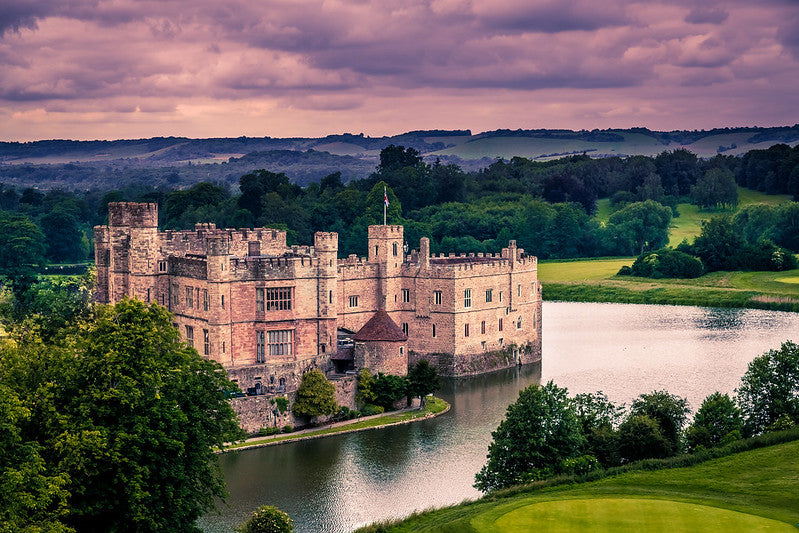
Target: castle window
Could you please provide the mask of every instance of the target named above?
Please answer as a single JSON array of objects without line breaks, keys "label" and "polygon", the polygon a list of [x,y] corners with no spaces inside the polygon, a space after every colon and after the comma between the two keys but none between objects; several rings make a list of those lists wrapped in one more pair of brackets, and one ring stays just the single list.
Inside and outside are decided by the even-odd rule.
[{"label": "castle window", "polygon": [[176,283],[172,285],[172,290],[171,294],[172,298],[172,304],[173,308],[178,307],[179,305],[179,287]]},{"label": "castle window", "polygon": [[521,297],[521,284],[520,284],[518,285],[517,286],[517,296]]},{"label": "castle window", "polygon": [[521,329],[522,325],[522,318],[523,317],[519,316],[516,323],[516,329]]},{"label": "castle window", "polygon": [[293,343],[292,345],[293,334],[293,330],[277,330],[268,332],[268,355],[273,356],[277,356],[292,355],[293,351]]},{"label": "castle window", "polygon": [[486,303],[491,303],[493,299],[493,289],[487,289],[485,293],[485,299]]},{"label": "castle window", "polygon": [[186,335],[186,339],[189,346],[194,347],[194,330],[193,326],[185,326]]},{"label": "castle window", "polygon": [[167,262],[165,261],[159,261],[158,264],[158,268],[159,272],[166,272],[167,270]]},{"label": "castle window", "polygon": [[441,305],[442,301],[442,291],[434,291],[434,304],[437,305]]},{"label": "castle window", "polygon": [[394,242],[392,247],[393,249],[393,256],[395,256],[395,258],[398,254],[398,247],[396,242]]},{"label": "castle window", "polygon": [[498,322],[498,331],[503,331],[503,320],[501,317]]},{"label": "castle window", "polygon": [[410,302],[410,290],[408,289],[402,289],[402,300],[405,304],[406,303]]},{"label": "castle window", "polygon": [[256,363],[265,363],[265,331],[256,331]]},{"label": "castle window", "polygon": [[408,323],[403,322],[402,325],[402,329],[403,333],[407,336],[409,331],[409,327]]},{"label": "castle window", "polygon": [[486,349],[486,341],[482,341],[481,343],[481,347],[484,352]]},{"label": "castle window", "polygon": [[265,303],[264,288],[255,288],[256,302],[256,312],[263,312],[265,309]]},{"label": "castle window", "polygon": [[349,296],[349,307],[352,308],[358,307],[359,296]]},{"label": "castle window", "polygon": [[481,334],[485,334],[486,330],[486,325],[485,321],[482,321],[481,324]]},{"label": "castle window", "polygon": [[147,291],[146,297],[146,301],[149,303],[151,299],[151,289],[148,288]]},{"label": "castle window", "polygon": [[498,301],[501,303],[503,300],[503,295],[502,291],[499,291],[498,294]]},{"label": "castle window", "polygon": [[435,338],[436,336],[436,325],[434,324],[432,324],[432,337]]},{"label": "castle window", "polygon": [[466,308],[470,308],[471,306],[471,289],[465,289],[464,292],[464,307]]},{"label": "castle window", "polygon": [[203,310],[208,312],[210,304],[209,297],[207,289],[203,289]]},{"label": "castle window", "polygon": [[269,288],[265,289],[266,301],[266,311],[283,310],[292,310],[292,287],[286,287],[284,288]]},{"label": "castle window", "polygon": [[332,290],[329,290],[329,304],[332,304],[333,302],[333,294]]},{"label": "castle window", "polygon": [[204,349],[204,355],[209,356],[211,353],[211,347],[209,330],[205,329],[203,329]]},{"label": "castle window", "polygon": [[465,324],[464,329],[464,336],[467,337],[469,336],[469,324]]},{"label": "castle window", "polygon": [[404,354],[404,347],[400,347],[399,351],[400,355]]},{"label": "castle window", "polygon": [[224,340],[222,343],[222,353],[226,353],[226,344]]},{"label": "castle window", "polygon": [[186,287],[185,289],[186,307],[188,308],[192,308],[193,306],[193,301],[194,291],[193,287]]},{"label": "castle window", "polygon": [[225,309],[225,296],[223,295],[221,295],[221,308],[224,309]]}]

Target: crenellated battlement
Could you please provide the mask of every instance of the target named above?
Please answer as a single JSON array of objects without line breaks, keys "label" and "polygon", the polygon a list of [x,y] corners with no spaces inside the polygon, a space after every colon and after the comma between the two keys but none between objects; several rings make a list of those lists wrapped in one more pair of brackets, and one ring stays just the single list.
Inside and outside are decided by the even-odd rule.
[{"label": "crenellated battlement", "polygon": [[135,228],[156,228],[158,224],[158,205],[154,203],[113,202],[108,204],[109,226],[121,226]]},{"label": "crenellated battlement", "polygon": [[[461,360],[453,371],[441,362],[442,370],[454,374],[475,372],[467,369],[485,353],[507,346],[533,346],[533,353],[540,353],[541,301],[536,258],[527,256],[512,240],[499,254],[430,254],[430,239],[421,238],[418,249],[407,254],[402,225],[373,225],[368,228],[367,257],[351,256],[339,259],[339,235],[334,232],[315,232],[312,246],[288,246],[286,231],[266,228],[244,229],[218,228],[212,223],[197,223],[192,230],[157,230],[158,205],[120,202],[109,204],[109,225],[95,227],[95,255],[97,270],[97,301],[114,303],[127,296],[160,303],[173,312],[179,330],[201,355],[212,358],[231,369],[248,368],[259,369],[279,363],[302,369],[308,360],[320,361],[341,373],[353,365],[344,359],[331,357],[345,332],[357,332],[380,311],[407,337],[407,345],[390,347],[391,371],[402,373],[410,353]],[[529,361],[512,353],[498,365],[509,366]],[[377,364],[371,371],[387,371],[388,367]]]}]

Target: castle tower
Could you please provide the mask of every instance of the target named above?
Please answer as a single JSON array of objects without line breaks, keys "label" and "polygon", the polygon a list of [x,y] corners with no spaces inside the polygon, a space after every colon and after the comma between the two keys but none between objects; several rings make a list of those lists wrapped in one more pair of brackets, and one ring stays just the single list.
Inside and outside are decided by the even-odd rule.
[{"label": "castle tower", "polygon": [[369,225],[368,230],[368,262],[379,264],[378,299],[378,308],[386,311],[387,295],[398,292],[399,275],[404,259],[403,242],[403,225]]},{"label": "castle tower", "polygon": [[137,203],[117,202],[109,204],[109,225],[105,227],[99,226],[95,228],[95,236],[99,244],[96,249],[95,256],[98,267],[98,300],[102,302],[118,301],[125,296],[137,297],[148,302],[156,296],[150,291],[154,288],[158,265],[157,234],[158,206],[154,203]]},{"label": "castle tower", "polygon": [[337,348],[337,298],[338,234],[334,232],[315,232],[314,237],[314,250],[317,260],[317,273],[318,277],[317,290],[317,297],[318,335],[317,344],[319,353],[335,352]]}]

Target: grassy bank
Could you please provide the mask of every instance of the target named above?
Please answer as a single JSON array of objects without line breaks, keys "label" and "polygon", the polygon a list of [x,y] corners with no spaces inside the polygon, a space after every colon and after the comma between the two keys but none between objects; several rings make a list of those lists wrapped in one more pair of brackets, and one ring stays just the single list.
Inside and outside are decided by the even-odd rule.
[{"label": "grassy bank", "polygon": [[263,437],[255,437],[242,442],[226,446],[222,452],[266,446],[293,441],[321,437],[341,433],[359,431],[406,423],[435,416],[446,412],[450,407],[448,403],[441,399],[434,397],[428,397],[424,410],[415,409],[396,411],[349,421],[337,423],[332,425],[285,434]]},{"label": "grassy bank", "polygon": [[714,272],[695,279],[682,280],[674,279],[654,279],[614,275],[622,265],[632,265],[634,258],[594,259],[574,261],[542,261],[539,265],[539,276],[543,285],[544,300],[557,301],[605,302],[704,306],[709,307],[732,307],[766,309],[799,312],[799,270],[780,272]]},{"label": "grassy bank", "polygon": [[575,485],[535,486],[520,488],[449,508],[421,513],[395,524],[374,525],[360,530],[364,532],[390,531],[395,532],[426,531],[466,532],[523,531],[662,531],[668,529],[680,531],[751,531],[790,531],[799,520],[799,442],[795,441],[759,448],[714,459],[690,467],[662,469],[654,471],[643,469],[606,477],[597,481]]}]

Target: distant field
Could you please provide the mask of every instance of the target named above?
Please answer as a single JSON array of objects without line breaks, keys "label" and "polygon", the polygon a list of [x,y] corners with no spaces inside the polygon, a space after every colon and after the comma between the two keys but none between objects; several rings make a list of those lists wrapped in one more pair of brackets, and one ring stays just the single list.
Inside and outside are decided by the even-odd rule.
[{"label": "distant field", "polygon": [[625,258],[594,259],[570,261],[540,261],[538,267],[538,277],[544,283],[557,281],[562,282],[596,280],[602,280],[612,278],[623,265],[631,265],[635,257]]},{"label": "distant field", "polygon": [[487,533],[492,532],[510,533],[534,531],[552,532],[603,531],[637,532],[796,531],[799,514],[799,440],[787,443],[748,451],[705,462],[691,467],[623,473],[590,483],[559,486],[484,499],[412,517],[394,526],[378,529],[374,526],[362,530],[400,532],[423,531]]},{"label": "distant field", "polygon": [[[700,210],[698,206],[684,202],[676,206],[680,216],[672,218],[669,230],[669,240],[668,245],[674,247],[684,240],[692,242],[694,237],[701,233],[702,223],[714,216],[726,213],[733,214],[738,210],[749,205],[756,204],[778,205],[792,200],[791,195],[770,195],[749,189],[738,187],[739,203],[735,210]],[[604,198],[597,201],[597,211],[594,218],[601,223],[606,223],[613,211],[608,198]]]}]

